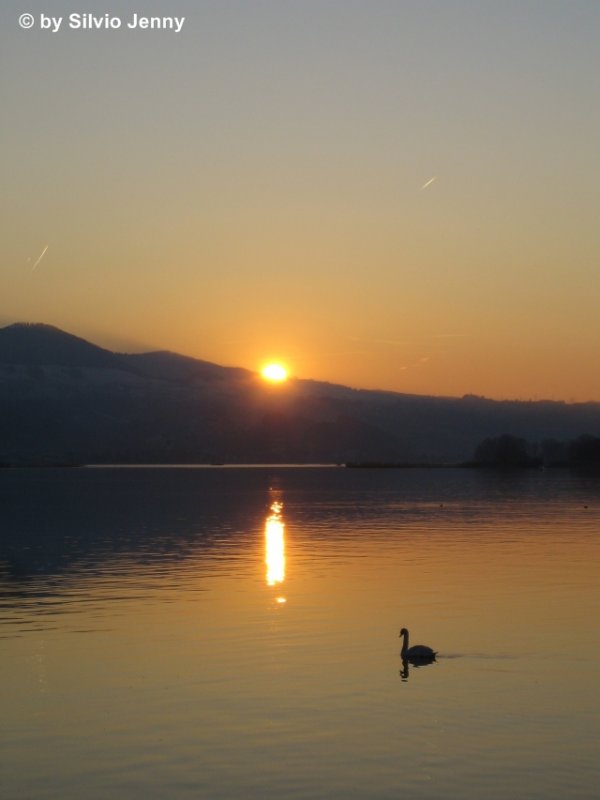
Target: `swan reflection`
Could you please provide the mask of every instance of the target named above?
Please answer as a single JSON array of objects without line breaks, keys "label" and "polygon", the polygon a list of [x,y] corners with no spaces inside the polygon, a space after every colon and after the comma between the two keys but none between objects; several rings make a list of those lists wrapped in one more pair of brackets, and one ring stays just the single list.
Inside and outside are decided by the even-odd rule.
[{"label": "swan reflection", "polygon": [[[265,527],[265,550],[266,572],[266,582],[268,586],[275,586],[284,582],[285,578],[285,551],[284,524],[282,516],[283,503],[275,500],[270,507],[270,513],[266,520]],[[278,596],[277,603],[286,603],[285,598]]]},{"label": "swan reflection", "polygon": [[417,668],[424,667],[436,663],[436,658],[430,660],[420,661],[412,659],[408,659],[402,658],[402,668],[399,672],[401,679],[406,682],[409,678],[410,674],[410,666]]}]

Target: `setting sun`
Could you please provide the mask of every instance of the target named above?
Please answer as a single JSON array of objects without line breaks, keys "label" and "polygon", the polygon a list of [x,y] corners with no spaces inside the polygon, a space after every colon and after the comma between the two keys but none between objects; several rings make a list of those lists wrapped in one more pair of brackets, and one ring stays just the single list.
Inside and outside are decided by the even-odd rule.
[{"label": "setting sun", "polygon": [[264,379],[271,382],[279,383],[288,379],[288,370],[281,363],[269,363],[261,369],[261,374]]}]

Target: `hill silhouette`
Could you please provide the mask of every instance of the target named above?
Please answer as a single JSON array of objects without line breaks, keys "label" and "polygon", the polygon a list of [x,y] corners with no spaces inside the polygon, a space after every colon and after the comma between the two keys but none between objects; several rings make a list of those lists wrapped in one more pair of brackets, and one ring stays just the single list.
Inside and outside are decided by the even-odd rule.
[{"label": "hill silhouette", "polygon": [[416,463],[468,461],[482,440],[507,434],[529,440],[573,440],[585,434],[597,436],[600,432],[600,403],[584,403],[497,401],[471,396],[448,398],[362,390],[317,381],[293,379],[281,386],[268,385],[255,373],[241,368],[227,367],[165,351],[136,354],[115,353],[51,326],[19,323],[0,329],[0,464],[109,463],[299,463],[365,461]]},{"label": "hill silhouette", "polygon": [[118,368],[120,361],[119,356],[81,338],[65,332],[53,326],[44,324],[16,323],[0,329],[0,362],[7,364],[84,366],[104,368],[114,366]]}]

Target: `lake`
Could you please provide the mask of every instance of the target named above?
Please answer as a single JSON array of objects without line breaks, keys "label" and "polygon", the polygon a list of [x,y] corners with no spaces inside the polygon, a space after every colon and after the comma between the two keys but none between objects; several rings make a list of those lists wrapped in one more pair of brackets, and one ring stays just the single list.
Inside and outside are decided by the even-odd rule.
[{"label": "lake", "polygon": [[[600,619],[600,478],[555,471],[496,472],[452,469],[261,468],[97,468],[0,471],[0,656],[1,660],[0,795],[6,800],[249,798],[468,800],[566,800],[598,797]],[[400,627],[410,629],[411,644],[424,643],[439,651],[436,662],[416,667],[400,660]]]}]

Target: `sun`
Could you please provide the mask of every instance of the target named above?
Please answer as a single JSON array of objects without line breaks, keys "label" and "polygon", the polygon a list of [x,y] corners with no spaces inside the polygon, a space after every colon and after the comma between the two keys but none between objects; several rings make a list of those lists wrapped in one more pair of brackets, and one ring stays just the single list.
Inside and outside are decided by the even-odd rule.
[{"label": "sun", "polygon": [[287,369],[283,364],[276,362],[271,362],[264,366],[261,371],[262,377],[267,381],[274,383],[281,383],[287,380],[289,374]]}]

